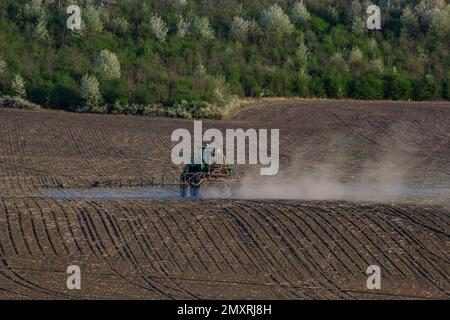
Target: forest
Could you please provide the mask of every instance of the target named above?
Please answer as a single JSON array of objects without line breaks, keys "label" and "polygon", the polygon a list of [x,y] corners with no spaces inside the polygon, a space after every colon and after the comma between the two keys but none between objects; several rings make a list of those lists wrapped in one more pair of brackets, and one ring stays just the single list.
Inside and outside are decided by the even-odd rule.
[{"label": "forest", "polygon": [[[370,1],[326,0],[128,0],[118,1],[71,0],[1,0],[0,5],[0,105],[31,106],[80,112],[128,114],[190,118],[220,118],[240,102],[240,98],[281,97],[386,100],[410,100],[425,101],[450,99],[450,3],[443,0],[390,0]],[[369,30],[366,23],[369,15],[365,12],[372,3],[381,8],[381,30]],[[73,4],[80,8],[80,28],[68,28],[72,13],[68,9]]]}]

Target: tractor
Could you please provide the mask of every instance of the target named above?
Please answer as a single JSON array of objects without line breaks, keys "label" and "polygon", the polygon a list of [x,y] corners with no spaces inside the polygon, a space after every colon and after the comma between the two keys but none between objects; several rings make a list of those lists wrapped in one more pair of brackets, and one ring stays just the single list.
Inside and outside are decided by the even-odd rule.
[{"label": "tractor", "polygon": [[[233,177],[234,166],[227,163],[225,157],[220,149],[206,145],[201,148],[201,164],[190,164],[184,165],[183,170],[180,176],[180,197],[186,197],[188,193],[188,189],[190,189],[190,197],[198,197],[201,185],[207,182],[218,183],[223,183],[227,180]],[[216,159],[220,158],[221,159],[220,163],[211,163],[208,161],[209,157],[213,157]]]}]

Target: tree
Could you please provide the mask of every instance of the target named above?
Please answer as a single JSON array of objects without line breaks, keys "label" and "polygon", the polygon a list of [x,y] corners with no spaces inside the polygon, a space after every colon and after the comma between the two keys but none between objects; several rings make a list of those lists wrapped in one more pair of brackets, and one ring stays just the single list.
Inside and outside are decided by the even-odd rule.
[{"label": "tree", "polygon": [[42,40],[40,41],[45,41],[49,40],[49,34],[48,32],[46,23],[45,18],[44,16],[40,16],[37,24],[35,28],[34,33],[37,39]]},{"label": "tree", "polygon": [[421,79],[415,82],[413,95],[415,100],[424,101],[437,100],[442,97],[441,90],[442,88],[436,79],[432,75],[428,75],[423,79]]},{"label": "tree", "polygon": [[162,18],[157,15],[155,15],[150,18],[149,24],[150,26],[150,30],[154,37],[156,37],[159,41],[164,42],[168,33],[169,30],[166,23]]},{"label": "tree", "polygon": [[450,75],[448,76],[447,76],[446,80],[443,84],[443,97],[448,100],[450,100]]},{"label": "tree", "polygon": [[116,79],[121,77],[121,69],[119,60],[115,54],[107,50],[102,50],[96,58],[94,63],[96,71],[100,72],[107,80]]},{"label": "tree", "polygon": [[195,33],[202,38],[208,40],[214,39],[215,37],[215,32],[213,28],[211,26],[208,17],[202,17],[196,16],[193,23],[193,28]]},{"label": "tree", "polygon": [[82,20],[83,24],[82,25],[82,29],[87,31],[89,33],[99,33],[103,31],[104,27],[101,17],[101,14],[100,9],[95,8],[93,5],[89,5],[81,11],[85,14]]},{"label": "tree", "polygon": [[189,34],[189,31],[191,26],[190,23],[183,17],[181,15],[177,24],[177,36],[181,37],[182,38]]},{"label": "tree", "polygon": [[101,95],[99,87],[99,83],[96,77],[86,74],[81,78],[80,94],[84,104],[83,111],[91,111],[98,110],[99,106],[101,102]]},{"label": "tree", "polygon": [[328,97],[337,98],[343,98],[347,96],[348,86],[349,82],[348,78],[340,74],[333,73],[326,78],[325,83],[325,89]]},{"label": "tree", "polygon": [[248,34],[250,27],[250,22],[247,21],[241,17],[236,16],[231,23],[230,28],[230,32],[233,38],[242,40],[246,38]]},{"label": "tree", "polygon": [[373,71],[379,74],[383,74],[384,72],[384,63],[382,59],[380,58],[375,58],[370,62],[371,68],[372,66]]},{"label": "tree", "polygon": [[356,64],[360,63],[363,59],[364,57],[359,47],[354,47],[350,52],[348,57],[350,64]]},{"label": "tree", "polygon": [[36,19],[43,15],[44,9],[43,11],[42,0],[31,0],[30,2],[25,4],[24,9],[25,16],[30,19]]},{"label": "tree", "polygon": [[288,17],[281,8],[276,3],[267,9],[262,12],[261,17],[261,23],[271,32],[277,34],[290,34],[293,32],[294,28]]},{"label": "tree", "polygon": [[307,23],[310,19],[311,17],[306,7],[303,2],[302,0],[301,2],[294,3],[293,12],[293,20],[297,23],[303,25]]},{"label": "tree", "polygon": [[419,21],[415,14],[411,8],[412,7],[407,6],[403,11],[401,18],[401,22],[403,27],[407,29],[410,32],[415,33],[420,30],[419,29],[420,26]]},{"label": "tree", "polygon": [[305,43],[303,36],[301,36],[301,38],[299,42],[299,45],[296,51],[296,56],[298,60],[300,65],[306,67],[309,61],[309,53],[308,48]]},{"label": "tree", "polygon": [[111,20],[110,27],[111,31],[117,35],[121,35],[121,36],[125,35],[128,31],[129,26],[128,21],[125,17],[117,17]]},{"label": "tree", "polygon": [[354,21],[353,19],[352,27],[351,29],[353,33],[359,36],[364,36],[367,32],[367,28],[366,21],[361,17],[355,17]]},{"label": "tree", "polygon": [[13,95],[16,97],[21,98],[25,98],[26,96],[26,92],[25,83],[23,79],[20,74],[16,74],[12,82],[12,87]]},{"label": "tree", "polygon": [[450,4],[444,9],[435,8],[432,13],[431,17],[430,28],[433,33],[437,38],[442,39],[449,39],[450,35]]}]

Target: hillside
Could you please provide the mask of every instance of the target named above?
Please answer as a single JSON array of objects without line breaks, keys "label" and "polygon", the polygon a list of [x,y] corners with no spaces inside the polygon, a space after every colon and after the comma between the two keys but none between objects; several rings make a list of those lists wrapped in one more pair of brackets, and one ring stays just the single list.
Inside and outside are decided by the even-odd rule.
[{"label": "hillside", "polygon": [[71,31],[67,26],[69,1],[61,0],[5,0],[0,2],[0,95],[20,96],[44,107],[86,112],[142,114],[156,116],[218,118],[240,97],[280,96],[410,100],[441,100],[450,98],[450,54],[448,44],[450,36],[450,7],[447,0],[377,1],[382,13],[382,30],[369,31],[366,26],[368,3],[360,1],[290,0],[272,1],[248,0],[210,1],[206,0],[124,1],[78,1],[81,12],[81,29]]}]

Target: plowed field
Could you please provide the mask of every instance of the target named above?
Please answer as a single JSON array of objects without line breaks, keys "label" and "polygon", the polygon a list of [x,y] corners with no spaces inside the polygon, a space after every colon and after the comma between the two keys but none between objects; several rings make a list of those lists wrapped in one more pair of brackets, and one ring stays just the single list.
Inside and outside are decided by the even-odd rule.
[{"label": "plowed field", "polygon": [[[278,101],[257,103],[228,120],[203,122],[205,127],[225,128],[280,128],[280,175],[264,181],[253,167],[238,166],[246,185],[242,199],[164,200],[77,200],[51,199],[41,193],[44,188],[63,190],[70,188],[125,188],[169,184],[175,180],[180,169],[170,162],[171,132],[178,128],[192,129],[192,121],[134,117],[6,110],[0,110],[0,299],[60,299],[83,298],[191,299],[212,298],[298,299],[449,298],[450,248],[450,131],[450,103],[410,103],[347,101]],[[82,290],[68,290],[66,268],[71,265],[80,265]],[[368,290],[366,268],[371,265],[381,266],[381,290]],[[373,186],[386,192],[363,191],[364,186]],[[349,185],[354,197],[341,193]],[[407,192],[391,193],[393,186]],[[295,190],[282,189],[290,183]]]}]

